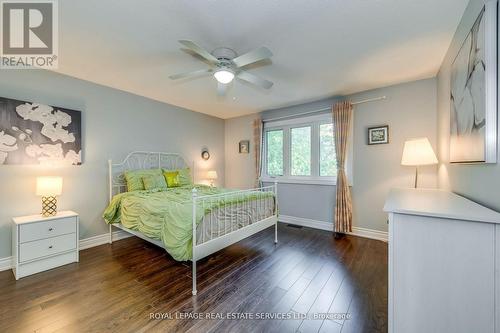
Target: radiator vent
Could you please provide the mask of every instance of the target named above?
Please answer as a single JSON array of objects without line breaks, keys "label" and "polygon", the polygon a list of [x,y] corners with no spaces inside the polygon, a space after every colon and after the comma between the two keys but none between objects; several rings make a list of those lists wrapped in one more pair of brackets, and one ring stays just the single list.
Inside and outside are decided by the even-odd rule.
[{"label": "radiator vent", "polygon": [[287,228],[288,227],[299,229],[302,229],[303,227],[299,225],[291,224],[287,224]]}]

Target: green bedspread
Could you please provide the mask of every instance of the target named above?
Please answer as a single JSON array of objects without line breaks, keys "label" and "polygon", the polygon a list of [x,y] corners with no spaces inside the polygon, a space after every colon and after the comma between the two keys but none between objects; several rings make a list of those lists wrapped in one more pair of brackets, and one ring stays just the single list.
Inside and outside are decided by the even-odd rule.
[{"label": "green bedspread", "polygon": [[[169,253],[175,260],[182,261],[192,259],[192,192],[193,186],[184,186],[162,190],[136,191],[122,193],[114,196],[111,202],[104,212],[103,216],[107,224],[120,223],[126,228],[138,231],[151,238],[161,240]],[[217,208],[228,205],[275,196],[272,192],[248,192],[231,195],[230,190],[200,185],[195,185],[198,196],[227,193],[227,196],[221,196],[218,200],[204,201],[203,207],[198,199],[197,204],[197,213],[196,220],[199,225],[205,215]]]}]

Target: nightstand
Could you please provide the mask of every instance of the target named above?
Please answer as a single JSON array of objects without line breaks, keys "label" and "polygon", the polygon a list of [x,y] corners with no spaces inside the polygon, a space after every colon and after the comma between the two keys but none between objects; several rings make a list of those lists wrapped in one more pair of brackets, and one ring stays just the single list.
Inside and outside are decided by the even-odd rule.
[{"label": "nightstand", "polygon": [[70,211],[60,211],[55,216],[45,217],[41,215],[36,215],[13,218],[12,233],[12,242],[13,270],[16,280],[26,276],[78,261],[79,259],[79,229],[78,225],[79,221],[79,217],[77,213]]}]

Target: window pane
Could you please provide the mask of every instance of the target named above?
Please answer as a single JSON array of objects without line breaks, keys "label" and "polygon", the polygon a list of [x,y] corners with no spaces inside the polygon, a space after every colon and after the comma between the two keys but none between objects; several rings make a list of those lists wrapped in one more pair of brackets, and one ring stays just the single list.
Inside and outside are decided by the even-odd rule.
[{"label": "window pane", "polygon": [[268,175],[275,176],[283,176],[283,130],[274,130],[267,132],[267,140],[266,138],[267,146],[267,171]]},{"label": "window pane", "polygon": [[336,176],[337,172],[336,157],[334,142],[333,131],[333,124],[321,124],[320,127],[320,176]]},{"label": "window pane", "polygon": [[309,127],[293,128],[291,130],[291,175],[296,176],[311,176],[311,127],[307,126]]}]

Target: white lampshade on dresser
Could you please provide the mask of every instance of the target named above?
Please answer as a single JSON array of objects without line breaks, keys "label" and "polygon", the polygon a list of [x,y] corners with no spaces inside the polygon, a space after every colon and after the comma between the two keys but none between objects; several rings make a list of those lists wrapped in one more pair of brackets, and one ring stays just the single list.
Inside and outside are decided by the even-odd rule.
[{"label": "white lampshade on dresser", "polygon": [[418,180],[418,166],[430,165],[434,165],[438,163],[437,157],[436,156],[428,139],[426,138],[417,138],[405,142],[402,156],[401,165],[406,166],[415,166],[415,180],[414,187],[417,188]]},{"label": "white lampshade on dresser", "polygon": [[57,213],[57,201],[56,196],[62,195],[62,189],[63,181],[62,177],[37,177],[36,188],[36,195],[42,197],[42,215],[46,217],[51,216],[55,216]]}]

